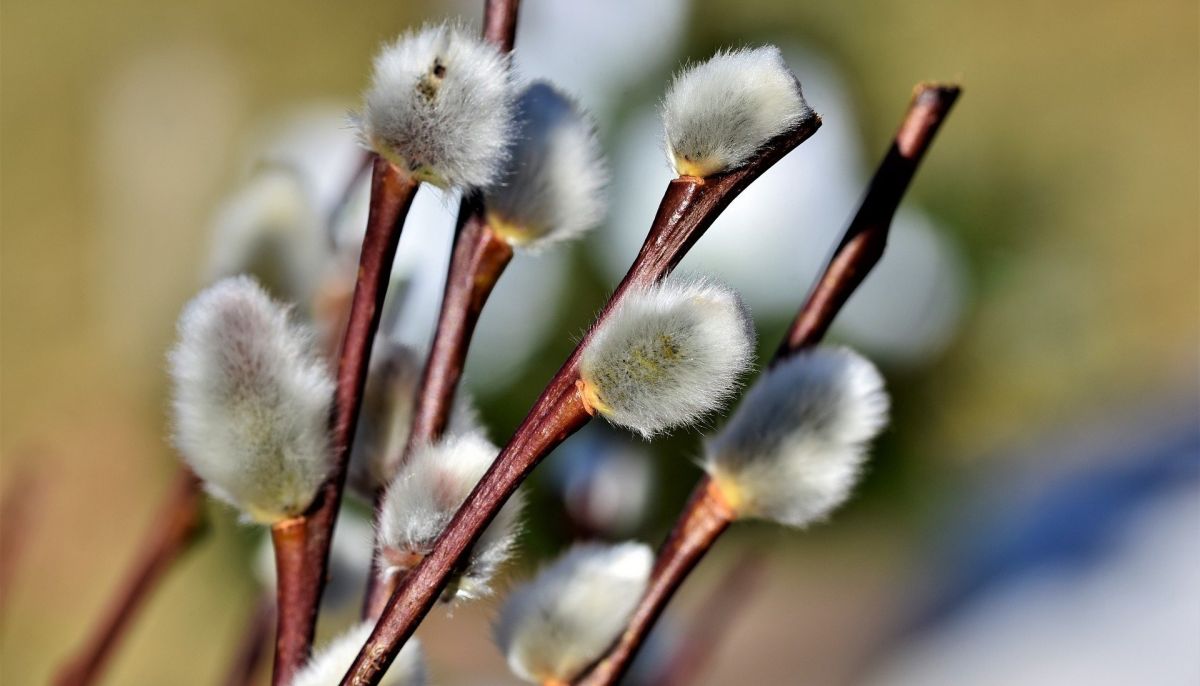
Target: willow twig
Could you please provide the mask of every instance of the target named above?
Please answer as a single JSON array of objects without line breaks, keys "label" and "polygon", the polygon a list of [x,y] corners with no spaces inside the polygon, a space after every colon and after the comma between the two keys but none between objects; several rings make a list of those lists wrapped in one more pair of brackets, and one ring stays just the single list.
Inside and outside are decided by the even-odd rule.
[{"label": "willow twig", "polygon": [[[841,308],[882,255],[893,214],[919,162],[959,93],[958,87],[919,84],[889,152],[880,165],[855,216],[821,276],[810,292],[772,361],[772,366],[818,343]],[[628,626],[611,651],[576,683],[587,686],[603,686],[616,683],[625,673],[663,610],[691,571],[734,517],[732,510],[719,510],[721,496],[708,475],[701,478],[666,542],[660,550],[647,589]],[[727,518],[723,523],[710,521],[702,513],[723,513]],[[679,546],[676,541],[696,541],[698,545]]]},{"label": "willow twig", "polygon": [[190,547],[203,527],[202,496],[199,481],[189,470],[181,469],[169,496],[161,508],[148,537],[101,619],[78,652],[57,674],[53,682],[59,686],[83,686],[96,683],[115,648],[130,626],[133,618],[174,561]]},{"label": "willow twig", "polygon": [[764,171],[815,132],[820,122],[816,116],[773,140],[746,166],[704,179],[686,177],[673,180],[668,187],[644,245],[631,268],[581,342],[547,386],[519,428],[439,538],[430,554],[407,576],[390,599],[377,626],[342,683],[351,686],[376,683],[434,602],[451,576],[485,528],[522,481],[546,454],[591,419],[576,389],[580,353],[602,323],[631,290],[646,287],[666,277],[727,205]]}]

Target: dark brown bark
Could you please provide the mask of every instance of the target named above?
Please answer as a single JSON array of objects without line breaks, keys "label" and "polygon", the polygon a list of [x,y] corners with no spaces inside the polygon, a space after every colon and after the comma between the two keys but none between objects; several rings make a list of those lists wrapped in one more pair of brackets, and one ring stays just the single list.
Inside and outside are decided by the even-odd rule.
[{"label": "dark brown bark", "polygon": [[[882,254],[891,220],[920,160],[960,91],[956,86],[918,85],[891,148],[880,165],[856,214],[823,274],[817,281],[776,353],[772,365],[820,342],[833,319]],[[679,550],[671,545],[671,540],[690,537],[689,527],[698,526],[688,509],[684,511],[659,554],[659,561],[651,575],[650,588],[632,617],[629,627],[605,658],[578,683],[588,686],[615,684],[627,670],[652,626],[703,551]],[[708,492],[712,487],[712,480],[706,474],[700,481],[695,492]],[[672,563],[671,557],[685,555],[683,564]]]},{"label": "dark brown bark", "polygon": [[[309,656],[315,631],[320,599],[327,579],[330,547],[343,492],[347,466],[365,385],[369,359],[378,327],[396,250],[405,218],[419,183],[399,172],[391,163],[376,156],[373,167],[369,213],[348,323],[340,353],[331,423],[333,463],[330,475],[322,485],[305,518],[305,560],[285,601],[295,606],[279,606],[280,624],[287,623],[288,643],[276,646],[289,648],[284,665],[276,655],[276,673],[293,674]],[[303,649],[292,649],[299,644]]]},{"label": "dark brown bark", "polygon": [[135,615],[172,565],[193,544],[203,527],[202,494],[199,481],[189,470],[181,469],[174,486],[154,521],[153,527],[133,565],[100,621],[78,653],[56,675],[54,683],[60,686],[83,686],[97,682],[115,648],[130,626]]},{"label": "dark brown bark", "polygon": [[667,276],[727,205],[764,171],[815,132],[821,121],[815,117],[773,141],[752,161],[741,168],[705,179],[676,179],[670,183],[647,238],[635,262],[583,340],[549,384],[505,448],[440,537],[432,553],[406,578],[390,599],[377,626],[342,683],[350,685],[375,684],[436,600],[451,575],[485,528],[521,482],[546,454],[591,419],[576,391],[580,353],[599,325],[632,288],[645,287]]}]

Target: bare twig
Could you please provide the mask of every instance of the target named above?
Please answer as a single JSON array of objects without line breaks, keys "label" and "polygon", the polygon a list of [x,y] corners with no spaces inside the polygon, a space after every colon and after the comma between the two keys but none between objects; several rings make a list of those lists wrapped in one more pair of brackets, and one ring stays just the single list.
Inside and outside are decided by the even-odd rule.
[{"label": "bare twig", "polygon": [[190,547],[203,527],[202,496],[199,482],[189,470],[181,469],[175,485],[155,520],[151,531],[135,561],[104,614],[80,651],[58,672],[54,683],[60,686],[82,686],[96,682],[114,649],[129,627],[133,617],[174,561]]},{"label": "bare twig", "polygon": [[[826,268],[806,300],[773,360],[775,364],[819,342],[835,316],[882,254],[891,219],[916,167],[960,91],[954,86],[919,85],[891,148],[878,169],[856,215]],[[661,550],[648,587],[625,632],[606,656],[577,683],[590,686],[615,684],[629,667],[653,625],[690,571],[711,546],[724,528],[697,516],[696,510],[713,510],[706,500],[720,499],[711,479],[706,474],[699,482],[692,497]],[[706,545],[695,547],[679,547],[671,542],[681,540],[701,540]],[[733,513],[726,509],[727,525],[732,521]]]},{"label": "bare twig", "polygon": [[519,0],[488,0],[485,4],[483,36],[485,40],[492,42],[506,52],[511,52],[514,46],[518,12]]},{"label": "bare twig", "polygon": [[271,527],[276,573],[276,631],[272,685],[277,686],[287,686],[301,666],[308,660],[312,638],[304,633],[308,625],[304,602],[306,566],[305,548],[306,532],[308,520],[302,516],[284,520]]},{"label": "bare twig", "polygon": [[681,178],[670,182],[647,238],[635,262],[583,340],[548,385],[505,448],[440,537],[432,552],[407,576],[388,603],[377,626],[342,683],[350,686],[376,683],[434,602],[452,574],[485,528],[521,482],[546,454],[591,419],[576,390],[580,353],[598,327],[633,288],[645,287],[665,277],[731,201],[764,171],[815,132],[820,122],[815,116],[799,127],[771,141],[756,158],[741,168],[705,179]]},{"label": "bare twig", "polygon": [[256,683],[256,678],[271,638],[272,629],[276,622],[275,601],[271,593],[263,591],[258,599],[237,644],[234,655],[224,681],[225,686],[251,686]]},{"label": "bare twig", "polygon": [[670,657],[652,683],[658,686],[684,686],[693,682],[714,654],[717,646],[725,634],[737,612],[745,607],[747,599],[760,582],[764,571],[764,562],[761,556],[751,554],[738,558],[709,592],[697,611],[688,622],[689,635]]},{"label": "bare twig", "polygon": [[389,162],[376,156],[373,167],[369,213],[349,319],[340,353],[331,423],[333,454],[333,467],[304,518],[304,559],[285,598],[281,587],[279,612],[280,633],[287,633],[286,640],[277,640],[276,649],[287,648],[286,665],[276,656],[276,674],[292,674],[308,658],[314,636],[320,600],[328,572],[330,546],[343,491],[348,460],[361,403],[370,355],[379,323],[393,261],[405,218],[419,183],[404,175]]}]

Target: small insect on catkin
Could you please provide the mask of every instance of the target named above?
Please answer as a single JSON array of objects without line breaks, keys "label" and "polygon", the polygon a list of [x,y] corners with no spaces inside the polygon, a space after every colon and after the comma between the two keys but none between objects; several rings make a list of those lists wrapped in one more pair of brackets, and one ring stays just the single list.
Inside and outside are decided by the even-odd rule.
[{"label": "small insect on catkin", "polygon": [[[335,686],[341,682],[374,628],[374,622],[364,622],[336,638],[322,648],[292,680],[289,686]],[[418,639],[411,639],[406,643],[379,682],[380,686],[424,686],[428,681],[423,653]]]},{"label": "small insect on catkin", "polygon": [[653,561],[653,554],[648,546],[638,543],[625,543],[617,545],[578,544],[553,563],[539,572],[535,578],[513,591],[505,601],[494,629],[494,637],[514,674],[528,682],[564,684],[573,681],[613,643],[626,625],[646,587]]},{"label": "small insect on catkin", "polygon": [[363,140],[370,148],[416,179],[444,187],[486,187],[496,180],[504,164],[512,130],[513,92],[508,55],[459,25],[444,24],[407,32],[377,55],[359,124]]},{"label": "small insect on catkin", "polygon": [[249,520],[270,524],[299,514],[307,508],[330,467],[329,442],[326,430],[334,384],[327,367],[313,349],[311,332],[289,318],[289,309],[272,300],[256,282],[246,276],[220,280],[186,305],[178,324],[179,341],[168,358],[173,383],[174,442],[188,464],[204,481],[210,494],[240,509]]},{"label": "small insect on catkin", "polygon": [[[379,521],[379,555],[385,576],[404,573],[416,566],[432,549],[438,537],[498,455],[499,449],[478,433],[446,436],[435,444],[420,447],[409,456],[385,494]],[[520,491],[508,501],[485,531],[470,553],[466,567],[450,584],[443,596],[444,601],[475,599],[490,594],[490,580],[497,570],[512,554],[518,532],[523,499]]]},{"label": "small insect on catkin", "polygon": [[672,277],[656,285],[629,294],[606,319],[587,344],[581,356],[579,389],[587,407],[615,424],[629,428],[647,438],[671,427],[692,423],[727,400],[736,388],[739,378],[752,363],[755,334],[747,309],[734,291],[713,282]]},{"label": "small insect on catkin", "polygon": [[494,230],[516,247],[535,250],[556,242],[575,238],[594,226],[602,219],[605,205],[604,191],[608,175],[593,123],[575,102],[548,83],[538,82],[527,87],[518,98],[516,116],[519,127],[510,146],[509,160],[501,180],[485,197],[490,223]]},{"label": "small insect on catkin", "polygon": [[[409,347],[381,336],[373,353],[347,476],[347,484],[362,497],[371,498],[390,483],[407,443],[422,372],[421,361],[416,352]],[[456,434],[477,430],[478,420],[474,407],[466,392],[461,389],[457,394],[446,433]]]},{"label": "small insect on catkin", "polygon": [[800,528],[821,519],[847,499],[859,475],[868,444],[886,424],[889,403],[881,375],[871,362],[846,348],[823,347],[803,352],[769,370],[753,385],[725,427],[706,445],[706,468],[723,497],[739,517],[761,518]]},{"label": "small insect on catkin", "polygon": [[719,52],[706,62],[690,67],[677,74],[667,92],[662,107],[666,147],[671,162],[680,176],[705,177],[742,166],[771,139],[792,129],[815,115],[804,99],[799,81],[786,65],[778,48],[774,46]]}]

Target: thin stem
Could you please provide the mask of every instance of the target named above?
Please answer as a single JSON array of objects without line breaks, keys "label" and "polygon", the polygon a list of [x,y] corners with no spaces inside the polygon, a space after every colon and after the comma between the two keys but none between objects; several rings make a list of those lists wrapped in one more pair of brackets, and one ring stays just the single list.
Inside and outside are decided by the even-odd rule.
[{"label": "thin stem", "polygon": [[691,633],[676,650],[653,682],[658,686],[684,686],[693,682],[713,656],[717,646],[731,624],[731,619],[740,609],[744,608],[748,597],[757,588],[764,570],[763,558],[752,554],[737,559],[703,601],[695,615],[691,617],[687,627]]},{"label": "thin stem", "polygon": [[286,621],[288,635],[295,638],[295,644],[276,644],[276,650],[286,646],[290,651],[283,658],[291,662],[283,665],[276,654],[276,674],[293,674],[309,656],[315,631],[319,604],[328,573],[329,551],[343,492],[348,461],[361,404],[370,355],[379,324],[396,250],[406,216],[418,186],[416,181],[404,175],[386,160],[376,157],[373,168],[369,213],[347,327],[340,353],[331,423],[333,459],[331,471],[306,514],[304,563],[285,602],[295,606],[284,606],[282,594],[279,611],[281,628]]},{"label": "thin stem", "polygon": [[256,683],[256,677],[270,641],[272,629],[276,623],[275,600],[270,593],[263,591],[256,602],[255,606],[239,639],[229,669],[224,681],[225,686],[251,686]]},{"label": "thin stem", "polygon": [[281,521],[271,527],[276,573],[276,633],[272,685],[285,686],[291,682],[294,675],[308,659],[312,640],[309,634],[309,622],[305,613],[304,600],[306,567],[305,544],[308,520],[302,516]]},{"label": "thin stem", "polygon": [[[882,254],[891,220],[920,160],[960,91],[956,86],[918,85],[891,148],[881,163],[857,212],[825,271],[816,283],[776,353],[772,365],[818,343],[823,337],[833,319]],[[666,593],[646,592],[631,620],[630,626],[607,655],[578,683],[593,686],[613,684],[625,673],[652,626],[684,578],[659,579],[660,570],[674,571],[680,568],[670,559],[677,555],[692,555],[697,560],[704,552],[686,551],[682,553],[670,545],[671,539],[688,535],[687,528],[695,525],[686,509],[660,552],[650,583],[650,589],[666,589]],[[697,492],[710,490],[713,481],[705,474],[697,485]],[[693,559],[684,574],[695,564]]]},{"label": "thin stem", "polygon": [[[513,255],[513,248],[495,233],[485,219],[482,203],[477,197],[464,199],[437,326],[429,356],[426,362],[413,412],[412,426],[402,454],[391,456],[389,464],[385,465],[385,473],[394,473],[417,446],[434,442],[443,435],[451,414],[457,388],[462,376],[473,333],[486,301]],[[364,618],[378,617],[391,594],[390,585],[380,583],[377,570],[373,570],[368,582],[363,611]],[[375,508],[377,520],[381,511],[378,494]]]},{"label": "thin stem", "polygon": [[483,35],[484,39],[494,43],[505,52],[511,52],[514,48],[519,0],[486,0],[483,25]]},{"label": "thin stem", "polygon": [[623,675],[669,601],[692,570],[736,516],[711,480],[706,477],[701,479],[671,532],[660,550],[646,590],[626,629],[610,652],[583,678],[575,683],[591,686],[614,683]]},{"label": "thin stem", "polygon": [[390,599],[377,626],[342,683],[351,686],[376,683],[433,604],[451,576],[485,528],[522,481],[546,454],[591,419],[576,391],[580,353],[599,327],[632,288],[642,288],[666,277],[726,206],[760,174],[815,132],[821,122],[815,116],[797,128],[773,140],[747,166],[705,179],[683,178],[670,182],[647,238],[635,262],[587,334],[543,392],[519,428],[439,538],[432,552],[407,576]]},{"label": "thin stem", "polygon": [[815,284],[792,324],[779,350],[779,356],[785,357],[793,352],[815,344],[823,338],[834,318],[883,254],[894,214],[934,136],[960,93],[959,86],[920,83],[915,89],[911,103],[891,146],[872,179],[858,210],[829,261],[823,275]]},{"label": "thin stem", "polygon": [[181,469],[169,496],[154,521],[154,525],[135,561],[99,623],[78,653],[57,674],[54,683],[60,686],[83,686],[96,683],[120,639],[124,636],[137,612],[174,562],[193,544],[203,527],[202,496],[199,482],[189,470]]}]

